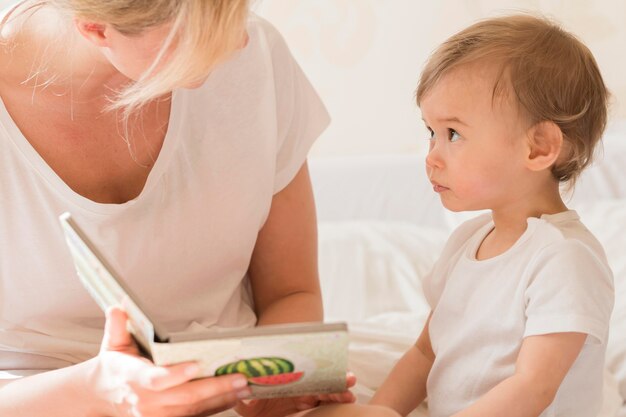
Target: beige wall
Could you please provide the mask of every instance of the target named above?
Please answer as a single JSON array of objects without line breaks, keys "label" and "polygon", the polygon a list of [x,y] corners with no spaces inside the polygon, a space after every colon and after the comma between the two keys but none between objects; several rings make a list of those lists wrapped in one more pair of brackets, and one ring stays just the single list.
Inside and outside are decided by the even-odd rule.
[{"label": "beige wall", "polygon": [[439,0],[435,1],[415,0],[257,0],[256,11],[269,20],[282,32],[296,57],[320,93],[333,117],[333,123],[312,149],[314,155],[354,154],[388,152],[411,152],[425,145],[425,132],[412,96],[420,70],[429,53],[444,39],[477,19],[515,11],[539,11],[558,20],[587,44],[596,56],[608,86],[614,94],[613,119],[626,119],[626,1],[622,0]]},{"label": "beige wall", "polygon": [[[517,10],[539,11],[559,20],[565,28],[577,34],[594,52],[609,87],[614,94],[613,119],[626,119],[626,0],[252,0],[257,12],[275,24],[285,37],[296,57],[318,90],[332,115],[333,123],[312,149],[314,155],[354,154],[388,152],[411,152],[425,145],[425,132],[412,96],[420,70],[429,53],[444,39],[475,20]],[[1,7],[12,0],[0,0]]]}]

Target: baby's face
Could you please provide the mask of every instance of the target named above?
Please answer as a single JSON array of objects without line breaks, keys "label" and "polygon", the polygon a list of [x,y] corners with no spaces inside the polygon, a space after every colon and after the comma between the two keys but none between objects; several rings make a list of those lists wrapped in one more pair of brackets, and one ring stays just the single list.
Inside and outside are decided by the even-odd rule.
[{"label": "baby's face", "polygon": [[525,194],[527,171],[524,164],[528,151],[526,129],[512,100],[504,96],[492,97],[497,74],[495,66],[473,64],[460,67],[447,74],[421,99],[420,106],[430,139],[430,148],[426,161],[426,169],[435,191],[439,194],[444,206],[453,211],[489,209],[495,210],[513,208]]}]

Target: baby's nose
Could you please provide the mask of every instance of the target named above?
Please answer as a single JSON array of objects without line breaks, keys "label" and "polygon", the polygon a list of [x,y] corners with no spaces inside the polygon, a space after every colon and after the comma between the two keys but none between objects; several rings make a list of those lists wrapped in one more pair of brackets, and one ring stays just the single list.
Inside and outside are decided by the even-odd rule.
[{"label": "baby's nose", "polygon": [[433,169],[441,167],[443,163],[440,153],[435,145],[433,140],[430,145],[430,148],[425,160],[427,168]]}]

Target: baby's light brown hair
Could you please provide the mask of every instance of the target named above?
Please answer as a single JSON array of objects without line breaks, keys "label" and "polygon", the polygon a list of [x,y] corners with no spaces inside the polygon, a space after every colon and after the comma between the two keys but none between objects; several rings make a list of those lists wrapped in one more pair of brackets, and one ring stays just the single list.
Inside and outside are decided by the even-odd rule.
[{"label": "baby's light brown hair", "polygon": [[606,87],[597,64],[590,50],[574,36],[545,18],[519,14],[480,21],[454,35],[442,44],[430,57],[421,75],[416,94],[417,105],[442,77],[452,70],[466,64],[481,62],[492,63],[499,66],[499,75],[493,88],[493,97],[503,93],[512,96],[524,118],[528,120],[529,127],[544,121],[554,122],[561,129],[564,139],[562,155],[552,169],[553,176],[560,181],[573,183],[584,168],[591,162],[595,147],[601,137],[607,122],[609,92]]}]

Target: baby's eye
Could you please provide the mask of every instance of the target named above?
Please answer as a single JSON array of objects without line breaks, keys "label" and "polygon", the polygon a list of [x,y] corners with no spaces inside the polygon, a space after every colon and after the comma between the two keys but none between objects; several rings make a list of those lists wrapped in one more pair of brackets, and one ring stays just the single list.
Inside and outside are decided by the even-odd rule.
[{"label": "baby's eye", "polygon": [[429,135],[428,140],[430,140],[434,139],[434,132],[431,128],[427,127],[428,133]]},{"label": "baby's eye", "polygon": [[460,134],[453,129],[448,129],[449,134],[449,138],[450,142],[455,142],[461,138]]}]

